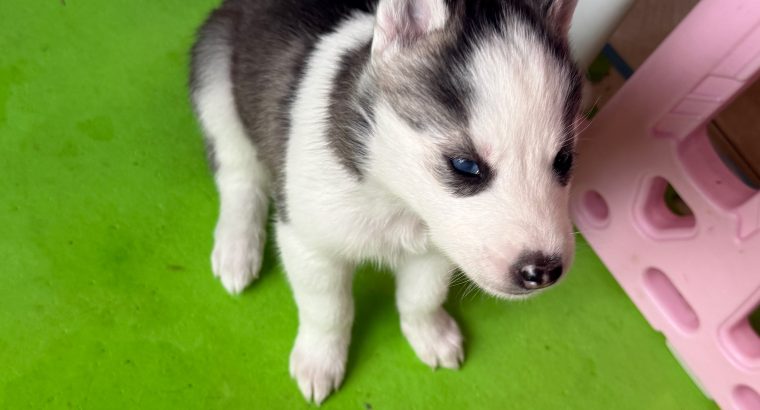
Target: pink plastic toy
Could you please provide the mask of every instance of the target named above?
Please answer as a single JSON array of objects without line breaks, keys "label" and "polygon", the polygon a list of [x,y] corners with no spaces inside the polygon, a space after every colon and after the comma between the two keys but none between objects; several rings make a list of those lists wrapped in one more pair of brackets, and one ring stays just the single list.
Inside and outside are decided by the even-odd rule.
[{"label": "pink plastic toy", "polygon": [[[741,183],[720,160],[708,140],[706,124],[756,77],[760,69],[760,0],[702,0],[679,26],[598,115],[581,137],[580,156],[572,201],[576,223],[598,254],[654,328],[664,333],[672,349],[707,394],[723,408],[760,409],[760,337],[749,325],[748,316],[760,306],[760,194]],[[664,194],[669,182],[693,211],[693,216],[677,216],[665,203]]]}]

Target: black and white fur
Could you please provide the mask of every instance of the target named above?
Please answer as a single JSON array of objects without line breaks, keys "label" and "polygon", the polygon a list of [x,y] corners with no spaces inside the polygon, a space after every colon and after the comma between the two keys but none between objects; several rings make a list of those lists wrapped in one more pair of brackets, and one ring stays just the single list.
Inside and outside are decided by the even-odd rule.
[{"label": "black and white fur", "polygon": [[[290,360],[290,371],[307,399],[320,403],[343,381],[353,315],[351,284],[355,265],[371,259],[393,267],[397,277],[397,299],[402,331],[421,360],[433,367],[457,368],[463,359],[462,338],[456,322],[442,309],[452,273],[458,268],[485,291],[502,298],[521,298],[555,282],[570,263],[575,245],[568,210],[568,195],[581,84],[578,71],[568,55],[567,30],[576,0],[226,0],[201,27],[192,55],[191,89],[193,103],[205,134],[222,202],[212,257],[213,270],[229,293],[239,293],[259,275],[270,197],[276,203],[278,247],[299,309],[299,329]],[[479,164],[479,175],[465,174],[452,167],[452,159],[463,158]]]}]

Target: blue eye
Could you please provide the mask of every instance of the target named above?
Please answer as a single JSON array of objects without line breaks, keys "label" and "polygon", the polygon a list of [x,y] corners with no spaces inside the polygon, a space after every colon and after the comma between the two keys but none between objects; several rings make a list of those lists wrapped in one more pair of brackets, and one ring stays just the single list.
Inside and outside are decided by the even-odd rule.
[{"label": "blue eye", "polygon": [[475,161],[463,158],[454,158],[450,160],[454,169],[460,173],[465,174],[469,176],[480,176],[481,172],[478,163]]}]

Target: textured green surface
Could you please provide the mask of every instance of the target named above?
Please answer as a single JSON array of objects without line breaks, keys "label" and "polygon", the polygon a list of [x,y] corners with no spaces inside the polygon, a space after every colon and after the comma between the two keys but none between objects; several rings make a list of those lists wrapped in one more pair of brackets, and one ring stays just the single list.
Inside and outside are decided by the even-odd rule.
[{"label": "textured green surface", "polygon": [[[217,200],[203,157],[201,140],[186,100],[186,54],[194,28],[215,1],[154,1],[2,0],[0,6],[0,271],[0,408],[285,408],[306,406],[287,373],[287,357],[296,329],[296,310],[271,248],[262,279],[241,297],[228,297],[209,272],[208,256]],[[661,337],[651,329],[585,244],[581,244],[575,268],[565,285],[534,301],[508,304],[455,291],[449,304],[467,336],[467,360],[461,372],[430,371],[416,359],[400,333],[392,300],[392,277],[367,270],[356,279],[357,318],[347,378],[341,391],[326,402],[324,408],[383,409],[396,408],[635,409],[712,408],[668,352]]]}]

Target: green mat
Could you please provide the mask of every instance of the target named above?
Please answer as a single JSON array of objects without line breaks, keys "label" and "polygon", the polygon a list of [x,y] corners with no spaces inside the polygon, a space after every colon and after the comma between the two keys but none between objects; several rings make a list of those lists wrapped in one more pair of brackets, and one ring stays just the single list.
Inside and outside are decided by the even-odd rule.
[{"label": "green mat", "polygon": [[[0,4],[0,318],[0,408],[153,409],[262,408],[271,409],[307,407],[287,372],[287,358],[296,330],[296,309],[271,245],[262,279],[240,297],[229,297],[211,275],[208,258],[218,199],[205,163],[201,139],[185,95],[187,52],[195,29],[216,0],[188,1],[3,0]],[[562,286],[535,300],[508,304],[455,289],[448,304],[465,332],[467,360],[461,371],[432,371],[418,361],[401,334],[393,304],[393,280],[389,274],[366,269],[358,275],[355,288],[357,311],[348,372],[343,388],[322,406],[326,408],[373,409],[443,408],[584,409],[714,409],[667,350],[662,336],[651,329],[585,243],[580,244],[574,270]]]}]

